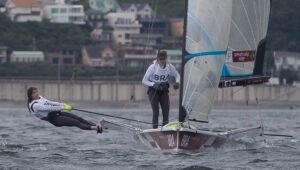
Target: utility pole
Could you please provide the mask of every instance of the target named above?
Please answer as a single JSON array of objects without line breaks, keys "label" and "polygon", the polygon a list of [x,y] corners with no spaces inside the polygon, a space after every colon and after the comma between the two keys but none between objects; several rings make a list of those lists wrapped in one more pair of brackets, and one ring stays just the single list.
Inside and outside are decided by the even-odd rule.
[{"label": "utility pole", "polygon": [[58,66],[57,70],[58,68],[57,73],[57,91],[58,93],[57,92],[58,97],[58,101],[61,101],[60,95],[60,91],[61,79],[61,63],[59,55],[58,57],[58,64],[57,68]]},{"label": "utility pole", "polygon": [[118,56],[115,56],[115,60],[116,74],[116,101],[118,101],[119,97],[118,89],[119,85],[119,66],[118,62],[119,62]]},{"label": "utility pole", "polygon": [[34,36],[32,39],[32,43],[33,47],[32,45],[33,51],[36,51],[36,40]]}]

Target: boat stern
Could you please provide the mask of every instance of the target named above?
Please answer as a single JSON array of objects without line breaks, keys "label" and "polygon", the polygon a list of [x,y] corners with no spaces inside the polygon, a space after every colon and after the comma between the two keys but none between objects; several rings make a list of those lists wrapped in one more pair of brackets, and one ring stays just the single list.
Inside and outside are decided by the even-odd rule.
[{"label": "boat stern", "polygon": [[180,150],[194,152],[198,151],[203,148],[212,146],[219,138],[217,135],[207,131],[207,132],[194,129],[190,127],[185,126],[179,122],[172,122],[158,129],[148,129],[138,133],[137,135],[139,140],[146,145],[152,148],[164,151],[171,150],[179,151]]}]

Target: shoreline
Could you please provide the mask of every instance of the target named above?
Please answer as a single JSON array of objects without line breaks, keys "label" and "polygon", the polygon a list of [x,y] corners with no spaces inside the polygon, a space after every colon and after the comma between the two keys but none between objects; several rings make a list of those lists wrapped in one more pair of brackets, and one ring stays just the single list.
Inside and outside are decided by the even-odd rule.
[{"label": "shoreline", "polygon": [[[258,105],[257,103],[253,101],[249,102],[248,105],[244,102],[227,102],[229,101],[223,102],[218,101],[214,103],[214,105],[213,109],[266,109],[300,109],[300,102],[292,101],[260,101]],[[108,109],[114,108],[115,109],[126,109],[124,108],[133,109],[151,109],[151,107],[149,101],[141,101],[137,102],[131,101],[106,102],[105,101],[97,102],[93,101],[89,102],[71,101],[73,102],[66,102],[76,108],[80,108],[99,109],[99,108]],[[27,108],[27,104],[26,101],[12,101],[0,100],[0,108],[16,108],[20,109],[23,108]],[[174,101],[170,101],[170,109],[177,109],[178,107],[178,102],[179,101],[175,100]]]}]

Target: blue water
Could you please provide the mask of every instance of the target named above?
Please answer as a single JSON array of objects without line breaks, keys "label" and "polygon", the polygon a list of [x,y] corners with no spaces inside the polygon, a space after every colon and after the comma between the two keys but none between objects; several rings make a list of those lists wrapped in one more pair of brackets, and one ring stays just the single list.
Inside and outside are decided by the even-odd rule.
[{"label": "blue water", "polygon": [[[57,128],[46,122],[38,119],[30,115],[26,109],[12,109],[0,108],[0,169],[64,169],[68,170],[99,169],[117,170],[128,169],[141,169],[145,170],[162,169],[190,170],[204,169],[300,169],[300,110],[214,110],[210,118],[210,126],[215,128],[224,127],[228,128],[241,127],[262,120],[266,130],[271,133],[290,134],[295,138],[264,137],[264,140],[249,139],[247,138],[229,142],[219,149],[209,149],[197,154],[170,154],[153,151],[145,147],[133,138],[133,134],[127,131],[121,131],[111,130],[100,135],[93,131],[83,131],[79,129],[70,127]],[[117,115],[147,121],[151,121],[151,110],[147,109],[142,110],[136,109],[110,109],[100,110],[93,110],[93,111]],[[101,117],[97,115],[91,115],[74,112],[80,116],[93,121],[98,121]],[[175,120],[177,116],[173,110],[171,114],[171,120]]]}]

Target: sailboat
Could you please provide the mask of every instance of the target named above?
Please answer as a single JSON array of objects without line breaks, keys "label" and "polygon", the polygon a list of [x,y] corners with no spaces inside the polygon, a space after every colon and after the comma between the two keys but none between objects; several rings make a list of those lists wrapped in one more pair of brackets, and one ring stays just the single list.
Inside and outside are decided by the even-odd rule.
[{"label": "sailboat", "polygon": [[[217,131],[212,129],[202,129],[192,125],[192,122],[201,123],[208,123],[210,114],[216,97],[218,88],[253,85],[267,82],[269,77],[262,75],[264,50],[267,31],[270,8],[270,0],[186,0],[186,14],[184,23],[184,43],[182,59],[180,96],[179,103],[179,113],[178,122],[172,122],[158,129],[141,129],[126,125],[127,128],[133,130],[140,141],[146,145],[152,148],[165,151],[187,151],[196,152],[206,147],[219,147],[232,135],[254,131],[259,131],[263,130],[262,125],[260,124],[253,126],[221,131]],[[109,123],[126,127],[117,122],[109,121]]]}]

